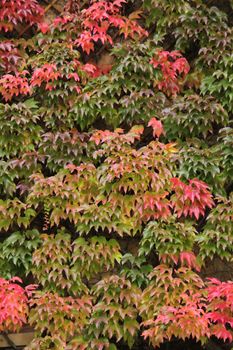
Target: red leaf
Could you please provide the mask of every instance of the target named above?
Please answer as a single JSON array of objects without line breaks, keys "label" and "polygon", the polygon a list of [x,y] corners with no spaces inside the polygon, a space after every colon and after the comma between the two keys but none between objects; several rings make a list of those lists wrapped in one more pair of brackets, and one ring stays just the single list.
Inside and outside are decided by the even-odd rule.
[{"label": "red leaf", "polygon": [[157,84],[159,90],[163,91],[169,95],[176,95],[180,90],[180,84],[185,77],[188,73],[190,68],[188,62],[184,57],[181,57],[181,53],[178,51],[174,51],[170,52],[166,51],[157,51],[152,59],[150,63],[152,64],[155,69],[160,69],[162,73],[163,77]]},{"label": "red leaf", "polygon": [[180,260],[182,265],[187,265],[188,267],[196,269],[198,271],[200,271],[200,267],[197,262],[196,257],[193,252],[183,252],[181,253],[180,254]]},{"label": "red leaf", "polygon": [[164,134],[164,131],[161,121],[160,121],[155,118],[151,118],[149,122],[148,121],[148,126],[151,126],[153,129],[153,136],[155,137],[157,136],[159,138],[161,134]]},{"label": "red leaf", "polygon": [[228,331],[224,326],[220,325],[219,325],[215,327],[214,328],[214,329],[212,333],[213,335],[219,339],[223,339],[224,341],[228,341],[227,340],[231,342],[233,339],[233,337],[231,331]]},{"label": "red leaf", "polygon": [[38,27],[43,34],[45,34],[49,31],[49,27],[50,28],[48,23],[44,22],[41,23],[40,24],[39,22]]}]

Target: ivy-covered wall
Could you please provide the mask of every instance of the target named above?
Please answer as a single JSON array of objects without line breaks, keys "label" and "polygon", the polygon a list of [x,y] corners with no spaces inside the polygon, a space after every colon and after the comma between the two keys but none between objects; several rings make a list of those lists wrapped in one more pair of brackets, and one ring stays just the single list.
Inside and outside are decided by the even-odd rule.
[{"label": "ivy-covered wall", "polygon": [[138,1],[116,0],[67,1],[61,14],[53,19],[39,0],[0,0],[0,254],[0,332],[18,331],[25,323],[35,328],[35,338],[26,350],[98,350],[171,348],[190,349],[230,347],[233,340],[233,277],[232,270],[233,246],[233,53],[233,4],[231,0],[144,0]]}]

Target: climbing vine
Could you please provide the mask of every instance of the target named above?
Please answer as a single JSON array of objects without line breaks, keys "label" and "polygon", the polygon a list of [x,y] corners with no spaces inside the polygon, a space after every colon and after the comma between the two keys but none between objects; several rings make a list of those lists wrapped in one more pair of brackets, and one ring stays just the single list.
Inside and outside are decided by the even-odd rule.
[{"label": "climbing vine", "polygon": [[232,80],[233,9],[232,1],[176,0],[116,0],[66,1],[62,12],[55,16],[48,15],[49,8],[35,0],[0,0],[0,231],[0,332],[17,332],[28,323],[35,331],[34,340],[26,346],[26,350],[84,350],[151,349],[165,346],[177,349],[191,343],[194,349],[209,348],[208,342],[231,345],[233,339],[232,288],[233,196],[233,134],[232,121],[233,103]]}]

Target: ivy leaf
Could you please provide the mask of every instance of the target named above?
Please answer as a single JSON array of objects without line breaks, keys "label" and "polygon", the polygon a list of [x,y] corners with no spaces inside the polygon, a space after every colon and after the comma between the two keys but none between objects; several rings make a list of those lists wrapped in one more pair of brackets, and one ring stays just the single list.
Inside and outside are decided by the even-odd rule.
[{"label": "ivy leaf", "polygon": [[153,136],[156,137],[157,135],[158,139],[161,135],[162,134],[164,134],[164,131],[162,123],[154,117],[153,118],[152,117],[148,123],[148,126],[151,126],[153,130]]}]

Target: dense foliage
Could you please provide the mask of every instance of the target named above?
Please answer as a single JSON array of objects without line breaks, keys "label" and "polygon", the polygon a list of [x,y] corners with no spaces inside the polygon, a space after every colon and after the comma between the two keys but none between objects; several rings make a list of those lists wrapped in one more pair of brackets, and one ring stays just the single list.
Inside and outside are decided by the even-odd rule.
[{"label": "dense foliage", "polygon": [[18,331],[27,323],[35,329],[35,338],[26,350],[151,349],[155,347],[177,348],[202,347],[217,349],[224,343],[230,346],[233,339],[233,276],[231,272],[233,256],[233,90],[232,86],[233,76],[233,4],[231,0],[218,1],[210,0],[93,0],[89,1],[67,0],[62,14],[54,18],[48,17],[44,8],[35,0],[0,0],[0,233],[0,332]]}]

